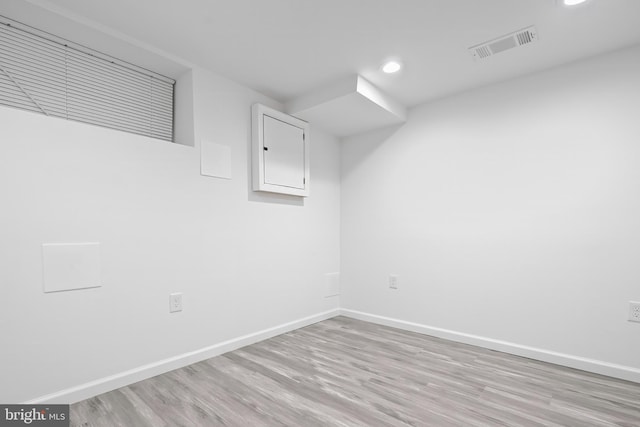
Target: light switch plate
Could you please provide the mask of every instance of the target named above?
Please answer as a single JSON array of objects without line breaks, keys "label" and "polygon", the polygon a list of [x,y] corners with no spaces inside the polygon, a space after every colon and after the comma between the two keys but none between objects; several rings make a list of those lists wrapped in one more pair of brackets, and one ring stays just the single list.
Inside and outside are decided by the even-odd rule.
[{"label": "light switch plate", "polygon": [[48,243],[42,245],[43,265],[43,289],[45,293],[98,287],[102,287],[101,276],[100,243],[93,242],[89,243]]}]

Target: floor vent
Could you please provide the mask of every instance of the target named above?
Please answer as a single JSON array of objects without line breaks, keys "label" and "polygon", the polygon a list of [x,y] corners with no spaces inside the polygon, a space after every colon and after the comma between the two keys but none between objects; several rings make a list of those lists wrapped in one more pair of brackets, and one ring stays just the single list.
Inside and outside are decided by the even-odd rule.
[{"label": "floor vent", "polygon": [[480,59],[484,59],[507,50],[532,43],[538,40],[537,30],[532,26],[481,44],[473,46],[468,49],[471,54],[476,60]]}]

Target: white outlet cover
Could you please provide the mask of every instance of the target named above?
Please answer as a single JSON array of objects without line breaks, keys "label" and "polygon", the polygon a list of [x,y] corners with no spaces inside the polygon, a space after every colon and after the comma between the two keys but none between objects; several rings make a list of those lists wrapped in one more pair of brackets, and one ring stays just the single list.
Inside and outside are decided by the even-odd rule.
[{"label": "white outlet cover", "polygon": [[170,313],[183,311],[182,310],[182,293],[174,293],[170,294]]},{"label": "white outlet cover", "polygon": [[629,301],[629,319],[627,320],[634,322],[639,322],[640,324],[640,302]]},{"label": "white outlet cover", "polygon": [[398,289],[398,284],[399,278],[398,280],[398,275],[392,274],[390,275],[389,276],[389,288],[394,289]]}]

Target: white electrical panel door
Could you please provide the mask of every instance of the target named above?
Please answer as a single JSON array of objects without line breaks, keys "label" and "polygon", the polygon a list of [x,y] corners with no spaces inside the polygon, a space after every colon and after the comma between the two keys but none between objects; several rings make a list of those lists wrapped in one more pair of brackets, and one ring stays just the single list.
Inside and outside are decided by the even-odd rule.
[{"label": "white electrical panel door", "polygon": [[304,141],[304,130],[300,128],[269,116],[264,115],[264,145],[263,149],[264,175],[264,183],[294,188],[304,189],[305,183]]},{"label": "white electrical panel door", "polygon": [[309,123],[260,104],[255,104],[252,108],[253,115],[252,140],[252,160],[253,190],[307,197],[309,194]]}]

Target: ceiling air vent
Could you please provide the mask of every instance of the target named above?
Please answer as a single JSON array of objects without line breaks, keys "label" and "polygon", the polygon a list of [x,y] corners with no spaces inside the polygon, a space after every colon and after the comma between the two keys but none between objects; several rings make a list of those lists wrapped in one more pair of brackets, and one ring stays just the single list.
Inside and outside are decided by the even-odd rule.
[{"label": "ceiling air vent", "polygon": [[478,45],[470,47],[468,50],[476,60],[480,59],[484,59],[504,51],[517,47],[533,43],[538,41],[537,30],[532,26],[518,31]]}]

